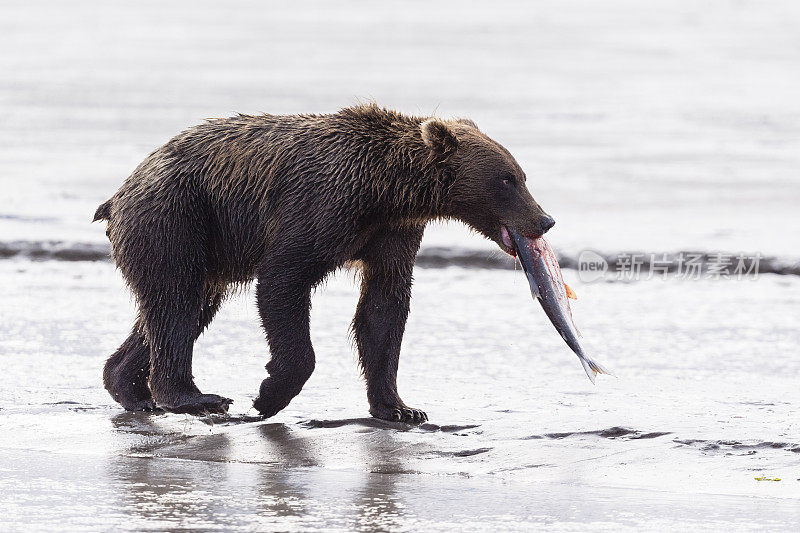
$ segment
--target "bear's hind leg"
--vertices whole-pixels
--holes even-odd
[[[153,411],[158,409],[154,401],[148,384],[150,373],[150,349],[141,328],[141,324],[138,319],[130,335],[115,353],[110,356],[105,365],[103,377],[105,387],[112,397],[116,401],[129,411]],[[218,310],[223,299],[223,293],[212,293],[207,296],[202,309],[199,324],[195,338],[197,338],[210,323]]]
[[[110,356],[105,365],[103,376],[104,385],[114,400],[120,404],[128,411],[152,411],[156,409],[148,384],[150,369],[150,350],[141,331],[138,321],[130,335],[115,353]]]
[[[216,296],[212,298],[202,296],[203,281],[199,278],[186,280],[181,287],[175,282],[180,276],[174,276],[165,281],[166,286],[153,288],[145,294],[139,293],[139,302],[150,351],[150,368],[149,387],[155,401],[156,406],[170,412],[196,414],[226,412],[232,400],[213,394],[202,394],[194,383],[192,375],[193,344],[218,307],[222,297]],[[157,295],[151,302],[147,294]]]

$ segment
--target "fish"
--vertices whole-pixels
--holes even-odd
[[[597,374],[614,375],[607,368],[587,356],[579,341],[580,333],[575,325],[568,299],[576,297],[574,291],[564,283],[559,264],[551,247],[544,237],[530,239],[509,228],[503,228],[510,236],[513,241],[513,248],[521,264],[530,286],[531,294],[540,304],[553,325],[566,343],[578,357],[587,375],[594,385]]]

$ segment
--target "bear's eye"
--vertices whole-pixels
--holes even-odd
[[[502,181],[504,185],[512,185],[515,181],[514,177],[512,176],[505,176]]]

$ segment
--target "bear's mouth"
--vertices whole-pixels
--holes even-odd
[[[518,257],[517,248],[517,244],[511,233],[515,233],[520,237],[532,241],[540,238],[544,235],[541,233],[535,235],[527,234],[522,234],[512,227],[510,231],[508,226],[500,224],[500,239],[495,241],[502,250],[513,257]]]
[[[500,241],[501,249],[505,252],[514,257],[516,257],[516,249],[507,227],[504,225],[500,225],[500,234],[501,238]]]

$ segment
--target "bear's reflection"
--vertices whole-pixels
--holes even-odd
[[[297,424],[267,423],[241,424],[234,420],[210,429],[214,433],[188,436],[158,416],[124,413],[111,420],[117,431],[136,438],[127,451],[110,459],[109,476],[120,484],[119,499],[115,503],[119,511],[130,518],[133,526],[151,527],[155,521],[165,527],[202,527],[246,525],[304,527],[319,526],[376,529],[385,529],[398,524],[404,512],[403,495],[398,493],[398,478],[409,471],[408,462],[413,453],[391,425],[369,419],[310,421]],[[196,424],[196,420],[188,419],[187,423]]]
[[[274,468],[261,468],[263,504],[267,513],[279,516],[294,515],[319,525],[382,529],[399,517],[402,506],[396,505],[399,497],[395,492],[395,473],[404,470],[402,461],[394,451],[404,446],[392,438],[392,430],[375,427],[371,419],[350,419],[335,421],[312,421],[298,428],[280,424],[265,424],[258,430],[268,448],[269,456],[275,458]],[[331,433],[324,430],[346,426]]]
[[[174,431],[173,427],[161,425],[156,417],[142,413],[125,413],[112,418],[115,429],[138,436],[127,452],[110,458],[108,469],[109,477],[119,485],[117,506],[130,522],[132,529],[159,527],[167,528],[189,526],[200,527],[218,522],[220,517],[233,514],[227,498],[219,496],[219,489],[229,486],[228,471],[224,459],[230,446],[229,436],[223,433],[191,438]]]

